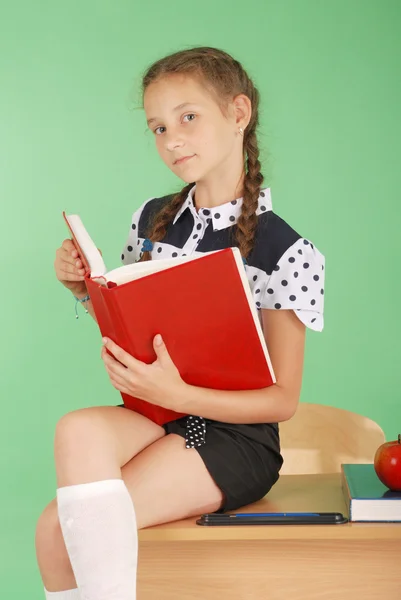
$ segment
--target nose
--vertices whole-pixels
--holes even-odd
[[[178,148],[182,147],[184,143],[182,138],[178,133],[176,130],[171,130],[166,132],[164,139],[164,141],[165,147],[167,151],[172,152]]]

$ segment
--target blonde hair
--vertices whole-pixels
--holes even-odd
[[[186,74],[200,79],[214,96],[224,115],[227,103],[239,94],[245,94],[251,101],[252,113],[250,121],[244,132],[244,140],[243,144],[245,169],[242,210],[236,224],[235,240],[243,258],[247,258],[253,248],[257,219],[256,213],[260,192],[264,178],[261,172],[256,131],[259,124],[259,92],[241,64],[224,51],[209,47],[198,47],[177,52],[161,59],[151,65],[144,75],[142,81],[142,100],[148,86],[166,76],[177,74]],[[195,183],[190,183],[179,192],[157,213],[153,217],[148,227],[147,236],[152,242],[160,241],[166,236],[166,229],[186,199]],[[145,251],[139,261],[151,260],[150,251]]]

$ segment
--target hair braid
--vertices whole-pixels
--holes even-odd
[[[194,184],[190,183],[174,196],[158,213],[154,214],[152,219],[148,226],[147,238],[154,242],[162,240],[165,237],[167,225],[173,220],[175,215],[186,199],[190,190]],[[151,253],[148,251],[144,251],[138,262],[142,262],[151,260]]]
[[[242,257],[247,259],[253,248],[254,240],[257,224],[257,217],[256,213],[260,191],[264,178],[261,172],[261,165],[259,161],[259,150],[255,130],[248,132],[244,141],[244,150],[247,154],[247,169],[244,180],[244,184],[243,201],[241,209],[241,213],[237,221],[236,228],[236,240],[240,249]]]

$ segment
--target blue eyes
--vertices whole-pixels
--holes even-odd
[[[186,115],[184,115],[183,119],[185,119],[187,117],[193,117],[195,118],[196,115],[194,113],[190,113]],[[156,132],[161,129],[166,129],[163,127],[157,127],[154,131],[154,133],[157,135],[161,135]],[[192,121],[194,119],[189,119]]]

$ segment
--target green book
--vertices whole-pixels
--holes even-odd
[[[375,471],[373,463],[369,464],[341,464],[342,489],[347,506],[350,521],[381,522],[401,522],[401,492],[390,491],[379,479]]]

